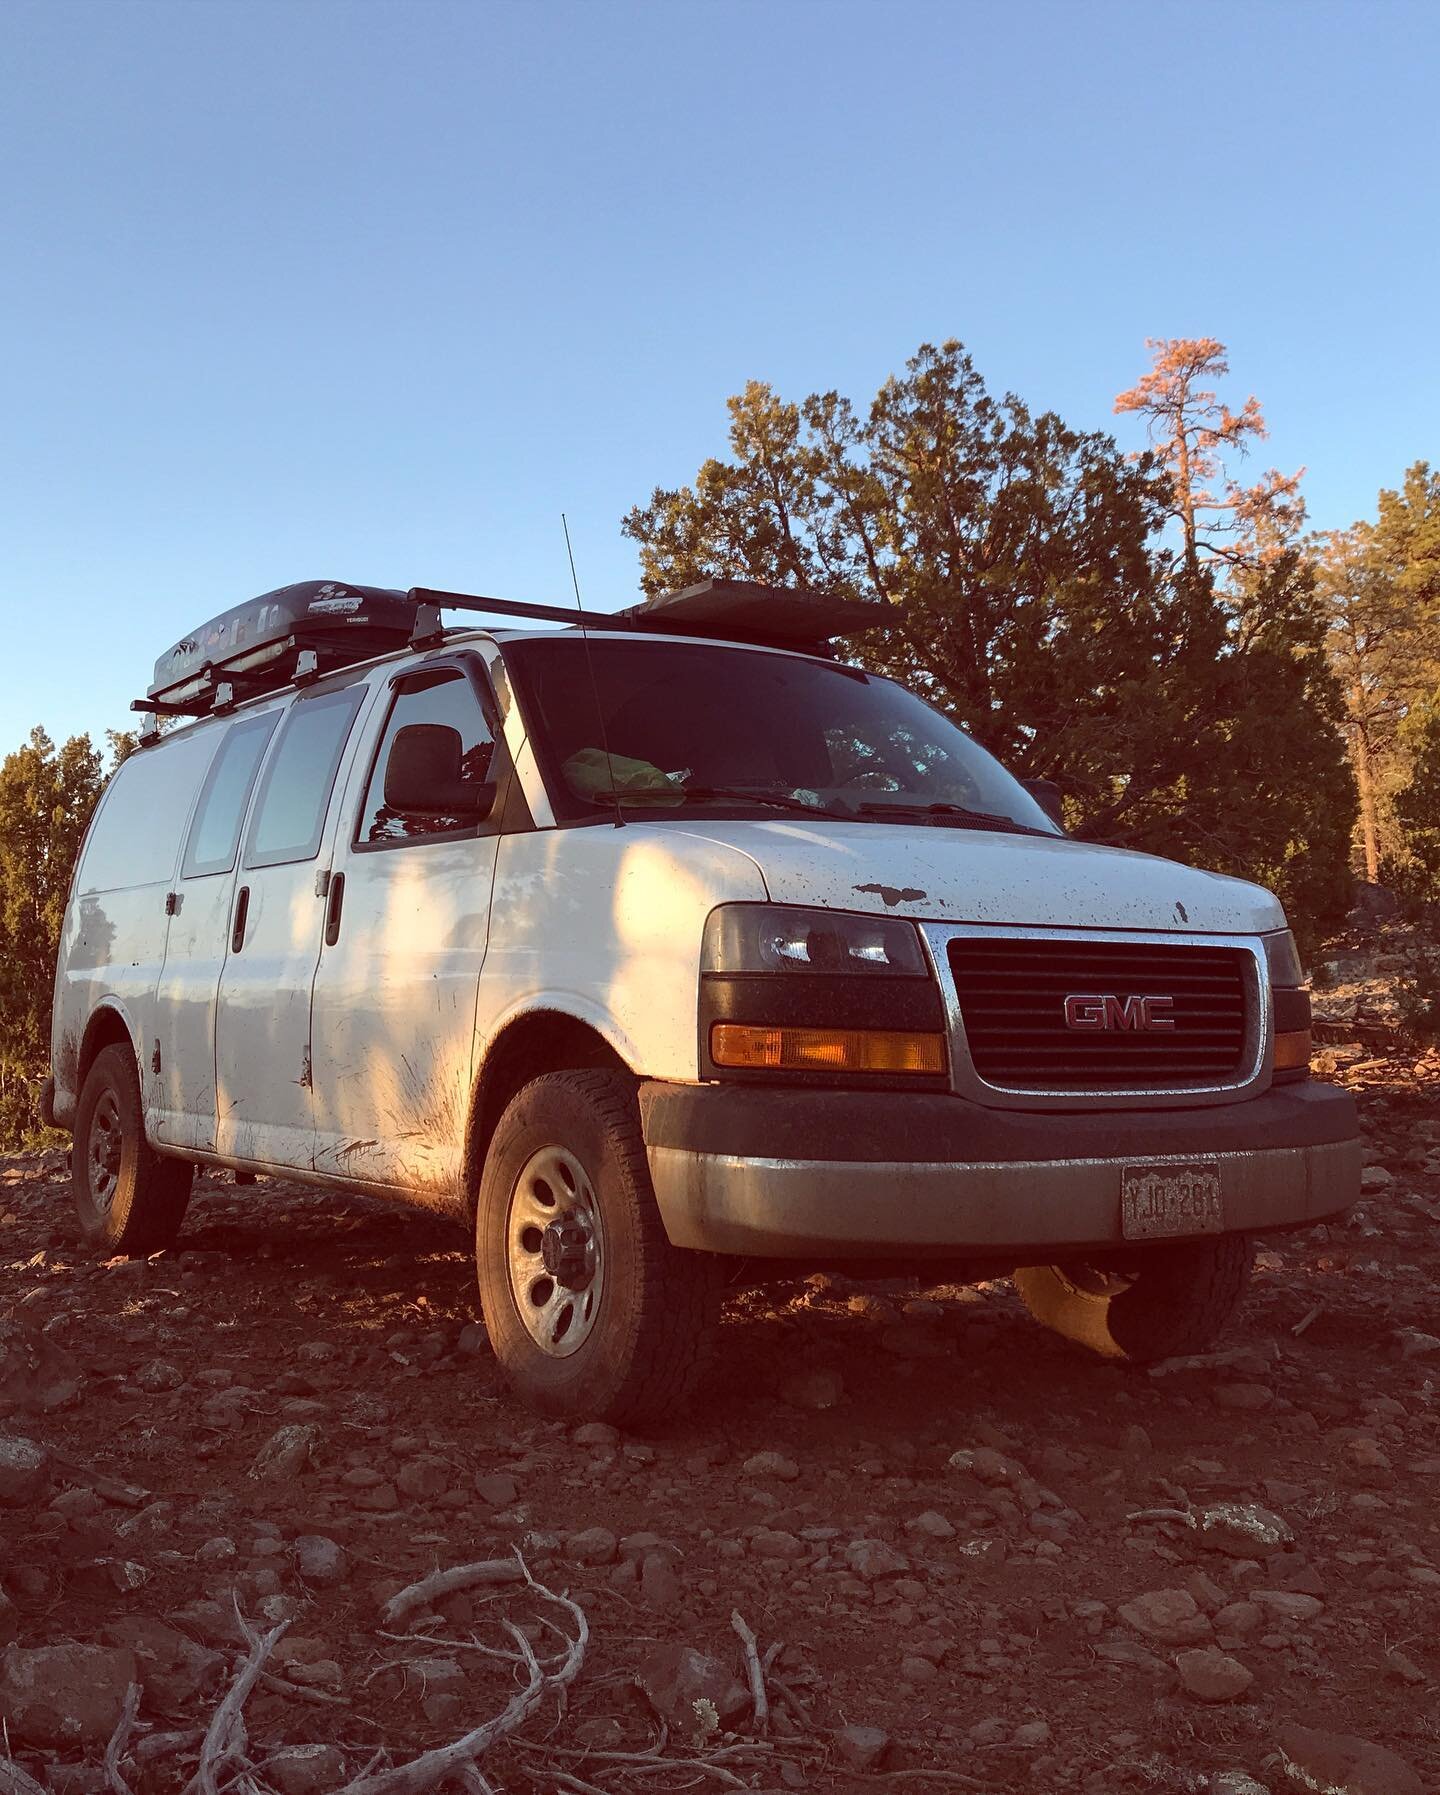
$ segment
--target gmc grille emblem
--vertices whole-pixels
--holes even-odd
[[[1064,999],[1064,1018],[1067,1029],[1082,1031],[1163,1032],[1175,1030],[1176,1024],[1173,1016],[1174,998],[1169,996],[1070,995]]]

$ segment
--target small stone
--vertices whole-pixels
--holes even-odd
[[[1397,1648],[1391,1648],[1386,1653],[1386,1661],[1392,1673],[1400,1680],[1412,1685],[1424,1684],[1427,1680],[1426,1675],[1414,1661]]]
[[[301,1535],[294,1541],[295,1567],[304,1582],[315,1588],[328,1588],[337,1586],[345,1581],[349,1568],[347,1553],[337,1542],[323,1535]]]
[[[808,1548],[790,1532],[760,1529],[750,1539],[750,1550],[756,1557],[778,1560],[795,1560],[805,1556]]]
[[[134,1616],[106,1625],[100,1635],[103,1644],[132,1652],[139,1666],[147,1707],[169,1719],[180,1720],[190,1711],[194,1703],[214,1689],[226,1667],[224,1655],[200,1645],[176,1629],[153,1617]]]
[[[1264,1619],[1264,1610],[1252,1601],[1239,1601],[1228,1604],[1214,1613],[1212,1617],[1212,1624],[1217,1635],[1227,1636],[1246,1635],[1259,1627]]]
[[[1215,1649],[1194,1649],[1178,1653],[1176,1664],[1182,1685],[1187,1693],[1205,1702],[1222,1703],[1236,1699],[1246,1691],[1254,1680],[1253,1673],[1235,1658]]]
[[[278,1429],[260,1450],[250,1468],[249,1476],[256,1478],[293,1478],[309,1467],[320,1436],[320,1428],[314,1423],[291,1423]]]
[[[1249,1593],[1249,1600],[1271,1614],[1292,1622],[1306,1621],[1314,1618],[1323,1612],[1325,1606],[1324,1602],[1313,1596],[1297,1592],[1259,1589],[1252,1589]]]
[[[785,1380],[780,1389],[781,1400],[791,1407],[814,1412],[823,1412],[837,1407],[844,1400],[844,1383],[839,1373],[831,1370],[818,1370],[796,1374]]]
[[[1048,1742],[1051,1735],[1051,1727],[1043,1719],[1021,1724],[1011,1735],[1010,1742],[1016,1748],[1031,1750],[1036,1749]]]
[[[846,1548],[846,1562],[852,1572],[869,1583],[887,1577],[901,1575],[910,1568],[906,1558],[883,1541],[871,1539],[858,1539]]]
[[[999,1487],[1015,1482],[1017,1469],[1003,1454],[989,1447],[982,1447],[958,1450],[949,1457],[948,1464],[951,1469],[972,1476],[987,1487]]]
[[[462,1328],[456,1343],[456,1351],[465,1356],[474,1356],[483,1352],[488,1342],[488,1337],[484,1328],[480,1324],[471,1322]]]
[[[1241,1559],[1267,1556],[1293,1542],[1293,1535],[1289,1526],[1281,1516],[1256,1503],[1219,1503],[1200,1512],[1199,1523],[1201,1540],[1205,1545],[1232,1557]]]
[[[1333,1795],[1425,1795],[1421,1779],[1407,1762],[1386,1748],[1363,1739],[1288,1723],[1280,1726],[1278,1740],[1290,1779],[1307,1790],[1322,1789]]]
[[[1274,1399],[1272,1392],[1267,1385],[1251,1382],[1236,1382],[1213,1386],[1211,1397],[1217,1407],[1231,1411],[1246,1412],[1260,1412],[1270,1407]]]
[[[570,1562],[582,1565],[601,1566],[613,1563],[618,1555],[618,1542],[614,1533],[603,1527],[594,1527],[570,1535],[565,1542],[565,1556]]]
[[[890,1735],[880,1728],[857,1725],[848,1725],[832,1733],[832,1742],[839,1757],[850,1767],[861,1772],[867,1772],[878,1768],[890,1747]]]
[[[443,1493],[450,1483],[450,1472],[444,1461],[431,1455],[421,1455],[407,1461],[402,1467],[395,1480],[399,1493],[414,1500],[429,1501]]]
[[[1208,1795],[1270,1795],[1269,1789],[1241,1769],[1218,1773],[1210,1779]]]
[[[79,1644],[24,1649],[11,1645],[0,1656],[0,1706],[11,1741],[42,1748],[104,1747],[121,1717],[130,1683],[140,1681],[134,1653],[121,1648]]]
[[[795,1481],[800,1475],[798,1464],[778,1452],[766,1451],[751,1456],[744,1463],[742,1468],[744,1476],[752,1478],[772,1478],[782,1481]]]
[[[898,1674],[901,1681],[916,1685],[933,1681],[939,1674],[936,1666],[929,1660],[916,1654],[910,1654],[901,1657]]]
[[[515,1478],[507,1473],[476,1473],[473,1480],[474,1492],[490,1507],[507,1508],[517,1500],[519,1491]]]
[[[161,1393],[175,1390],[186,1380],[178,1367],[162,1359],[154,1359],[141,1366],[135,1375],[135,1381],[142,1390],[151,1393]]]
[[[2,1436],[0,1440],[0,1506],[16,1508],[38,1501],[48,1492],[51,1481],[51,1465],[49,1452],[36,1442],[17,1436]]]
[[[336,1746],[320,1743],[283,1746],[266,1754],[264,1775],[284,1795],[319,1795],[338,1786],[345,1772],[344,1755]]]
[[[739,1683],[725,1662],[694,1649],[672,1642],[653,1647],[641,1661],[636,1681],[659,1717],[689,1742],[702,1741],[716,1729],[709,1722],[709,1714],[722,1727],[743,1715],[751,1702],[747,1689]]]
[[[1364,1167],[1361,1174],[1361,1191],[1367,1193],[1376,1192],[1389,1189],[1395,1181],[1392,1173],[1380,1165]]]
[[[906,1522],[905,1530],[911,1534],[937,1540],[947,1540],[953,1538],[956,1530],[946,1518],[936,1511],[930,1509]]]
[[[651,1611],[662,1613],[674,1611],[682,1605],[684,1597],[683,1589],[669,1557],[663,1553],[656,1552],[648,1555],[642,1560],[640,1584],[642,1600]]]
[[[1166,1645],[1188,1645],[1207,1640],[1210,1635],[1210,1622],[1200,1609],[1193,1596],[1183,1589],[1165,1589],[1147,1593],[1119,1606],[1117,1612],[1133,1628],[1147,1638]]]
[[[621,1437],[619,1429],[607,1423],[594,1421],[581,1424],[575,1430],[572,1437],[578,1445],[593,1447],[613,1447],[618,1445]]]

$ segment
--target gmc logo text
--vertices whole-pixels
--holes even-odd
[[[1163,1032],[1173,1030],[1176,1025],[1173,1015],[1174,999],[1169,996],[1070,995],[1064,999],[1064,1018],[1067,1029],[1082,1031]]]

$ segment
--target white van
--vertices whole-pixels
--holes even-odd
[[[727,1266],[736,1258],[925,1271],[936,1280],[1011,1274],[1035,1315],[1105,1353],[1140,1360],[1203,1349],[1240,1301],[1256,1232],[1306,1226],[1351,1204],[1359,1187],[1358,1129],[1349,1096],[1308,1079],[1310,1000],[1280,904],[1263,889],[1178,864],[1069,839],[1034,796],[956,726],[896,683],[835,660],[829,641],[869,617],[808,595],[713,581],[619,615],[592,616],[455,595],[303,583],[223,614],[160,659],[145,711],[195,720],[146,741],[106,788],[75,873],[56,975],[50,1115],[74,1134],[74,1193],[86,1237],[109,1253],[163,1249],[180,1230],[196,1164],[264,1172],[416,1203],[472,1225],[485,1326],[512,1387],[545,1412],[636,1422],[675,1411],[704,1370]],[[443,607],[509,617],[511,628],[444,630]]]

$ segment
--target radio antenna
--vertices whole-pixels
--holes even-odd
[[[562,512],[562,523],[575,597],[577,612],[601,740],[601,746],[606,758],[609,793],[615,808],[615,828],[624,827],[624,820],[619,793],[615,786],[614,764],[608,741],[608,734],[593,662],[593,655],[582,602],[566,513]]]

